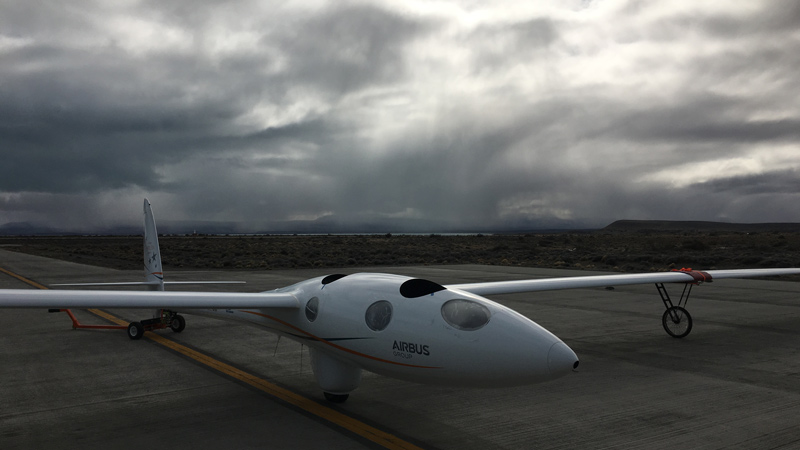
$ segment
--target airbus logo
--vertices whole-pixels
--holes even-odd
[[[412,357],[414,353],[425,356],[429,356],[430,354],[428,345],[425,345],[400,341],[395,340],[392,347],[394,351],[395,356],[400,356],[408,358]]]

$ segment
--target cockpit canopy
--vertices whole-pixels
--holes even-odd
[[[399,291],[404,298],[417,298],[447,289],[445,287],[431,281],[423,279],[410,279],[401,284]]]

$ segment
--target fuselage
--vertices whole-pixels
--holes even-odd
[[[362,273],[314,278],[276,291],[292,293],[302,308],[259,310],[255,309],[195,310],[185,312],[252,323],[293,339],[346,364],[376,373],[415,382],[467,387],[501,387],[535,383],[560,377],[577,367],[578,359],[574,352],[557,337],[531,320],[504,306],[468,292],[445,288],[428,281],[390,274]]]

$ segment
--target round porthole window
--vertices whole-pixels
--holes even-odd
[[[319,299],[316,297],[312,297],[307,303],[305,309],[305,314],[307,319],[311,322],[315,321],[317,317],[319,306]]]
[[[445,302],[441,309],[442,315],[445,321],[450,325],[457,329],[465,331],[471,331],[479,329],[488,323],[490,316],[489,310],[483,305],[473,301],[461,299],[455,299]]]
[[[374,331],[381,331],[385,329],[391,321],[393,309],[390,302],[382,300],[374,303],[368,307],[365,316],[365,320],[368,327]]]

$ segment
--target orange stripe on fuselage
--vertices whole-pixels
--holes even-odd
[[[337,349],[358,356],[381,362],[407,367],[430,369],[441,369],[442,367],[416,365],[402,363],[384,359],[361,353],[356,351],[333,343],[323,338],[314,335],[300,328],[272,316],[257,312],[245,310],[238,310],[241,312],[247,313],[267,318],[306,335],[320,342],[324,343]]]

